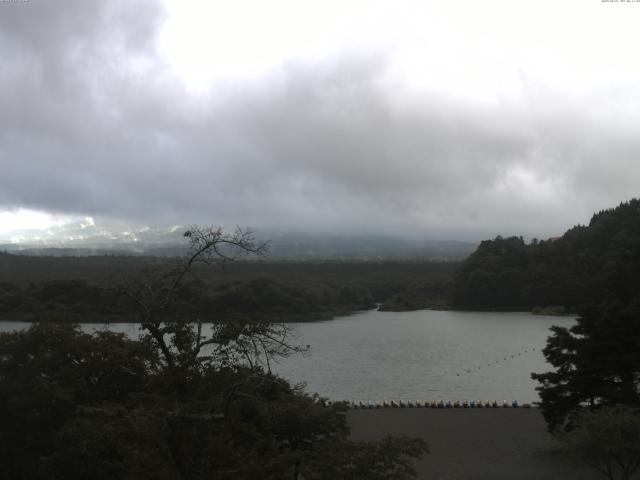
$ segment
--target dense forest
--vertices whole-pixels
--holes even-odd
[[[240,313],[280,321],[298,321],[324,319],[354,311],[375,308],[377,304],[381,310],[397,311],[421,309],[518,310],[554,313],[576,312],[582,305],[599,303],[613,290],[623,301],[638,294],[640,287],[640,200],[633,199],[614,208],[596,213],[587,226],[574,226],[561,237],[527,242],[521,237],[499,237],[485,241],[463,262],[273,262],[266,256],[261,261],[239,262],[197,267],[192,280],[184,285],[183,295],[206,321]],[[132,310],[130,300],[118,292],[117,285],[130,279],[150,276],[172,265],[173,259],[158,257],[98,256],[90,257],[37,257],[0,253],[0,319],[43,319],[73,321],[104,321],[126,319]]]
[[[13,480],[66,479],[178,480],[199,479],[327,480],[340,478],[356,480],[416,479],[412,461],[428,452],[427,444],[419,438],[387,437],[377,442],[350,441],[344,403],[332,403],[272,374],[270,361],[306,350],[292,342],[285,324],[237,315],[214,324],[210,333],[204,334],[201,319],[191,299],[199,283],[191,278],[196,264],[220,258],[220,246],[231,243],[248,252],[258,254],[262,249],[241,231],[230,235],[215,229],[195,229],[188,232],[192,253],[174,267],[117,283],[115,290],[128,300],[141,325],[141,338],[135,339],[107,331],[88,334],[70,323],[34,322],[28,329],[0,334],[0,478]],[[69,284],[63,291],[71,291],[79,284]]]
[[[462,263],[453,276],[451,284],[451,303],[454,308],[476,310],[504,310],[577,311],[581,306],[599,303],[613,292],[624,303],[640,293],[640,200],[634,199],[616,207],[594,214],[589,225],[572,227],[562,237],[545,240],[534,239],[528,244],[520,237],[503,238],[499,236],[492,240],[483,241],[475,252]]]
[[[385,310],[406,310],[441,307],[447,303],[448,281],[457,264],[442,262],[405,263],[401,262],[365,263],[335,262],[270,262],[268,255],[263,261],[220,263],[193,267],[194,275],[184,284],[181,296],[206,322],[237,314],[244,314],[276,321],[301,321],[331,318],[336,315],[374,308],[380,303]],[[91,257],[37,257],[0,253],[0,319],[52,320],[70,322],[131,320],[132,302],[117,287],[135,278],[151,277],[175,264],[173,259],[154,257],[99,256]]]
[[[560,239],[526,245],[519,238],[501,239],[483,243],[475,254],[465,262],[457,274],[454,295],[469,309],[479,304],[501,308],[554,305],[558,308],[578,312],[576,323],[570,327],[553,326],[543,353],[552,370],[531,375],[539,383],[540,407],[551,431],[565,431],[559,437],[569,448],[589,457],[591,466],[613,479],[611,465],[615,463],[623,473],[620,478],[631,478],[634,470],[640,466],[640,432],[638,418],[640,401],[640,200],[632,200],[612,209],[595,213],[588,226],[571,228]],[[485,293],[488,297],[482,300],[475,288]]]
[[[50,320],[33,324],[28,330],[0,334],[0,476],[8,478],[207,478],[415,479],[412,461],[429,451],[421,439],[387,437],[379,442],[351,442],[343,404],[331,404],[273,375],[269,366],[272,359],[305,351],[290,341],[285,321],[317,319],[377,306],[384,310],[408,310],[421,308],[502,309],[525,310],[552,306],[558,311],[581,311],[576,325],[570,329],[555,327],[543,353],[556,371],[532,374],[540,384],[541,408],[551,430],[574,429],[585,409],[640,405],[638,358],[640,278],[640,200],[633,200],[594,215],[588,226],[575,226],[559,238],[527,243],[520,236],[484,241],[464,263],[349,263],[203,262],[196,264],[191,261],[208,251],[219,261],[215,244],[233,240],[249,252],[260,251],[243,237],[227,236],[218,230],[190,232],[192,256],[180,259],[104,256],[80,258],[50,258],[0,254],[0,314],[7,319]],[[143,334],[137,341],[109,332],[85,334],[73,322],[139,320]],[[216,320],[209,337],[202,335],[201,323]]]

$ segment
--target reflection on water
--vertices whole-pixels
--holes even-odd
[[[536,383],[530,379],[530,372],[541,372],[549,369],[541,353],[551,325],[570,326],[575,320],[567,317],[534,316],[524,313],[464,312],[446,311],[386,312],[368,311],[327,321],[293,324],[297,343],[311,346],[310,354],[283,359],[273,369],[293,382],[307,382],[308,390],[333,399],[368,400],[500,400],[537,401]],[[109,324],[109,329],[135,336],[140,332],[137,324]],[[0,332],[24,328],[27,324],[19,322],[0,322]],[[82,329],[89,331],[105,328],[101,325],[85,324]]]

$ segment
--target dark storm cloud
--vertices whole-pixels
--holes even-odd
[[[258,82],[242,81],[218,85],[209,95],[190,95],[159,57],[154,40],[165,13],[156,2],[81,2],[34,2],[0,5],[0,161],[0,209],[21,207],[150,225],[201,222],[250,224],[268,227],[382,232],[476,239],[497,234],[552,235],[587,217],[595,209],[610,206],[635,194],[640,183],[638,120],[632,106],[639,106],[638,93],[630,87],[623,104],[612,91],[596,91],[580,98],[566,98],[540,86],[526,85],[521,101],[476,103],[433,92],[418,94],[396,89],[388,81],[388,58],[384,55],[346,55],[321,62],[291,63]]]

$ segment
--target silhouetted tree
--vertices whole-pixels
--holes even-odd
[[[330,404],[316,395],[312,396],[269,372],[272,358],[302,350],[290,343],[286,326],[239,316],[212,324],[209,332],[189,300],[199,296],[196,263],[226,260],[240,253],[262,253],[263,247],[254,243],[250,232],[239,230],[229,236],[220,229],[193,228],[184,235],[191,243],[190,253],[171,271],[121,283],[117,289],[135,305],[141,322],[141,338],[133,340],[110,332],[87,334],[74,325],[36,324],[24,331],[0,334],[0,463],[4,480],[57,479],[73,480],[86,478],[179,480],[208,478],[241,480],[294,478],[411,479],[416,477],[410,461],[426,452],[426,444],[420,439],[387,439],[382,443],[358,443],[349,441],[344,403]]]
[[[600,306],[589,308],[579,317],[575,326],[568,328],[554,326],[543,353],[548,361],[556,370],[531,376],[541,384],[538,388],[543,413],[551,429],[571,427],[573,418],[585,408],[595,409],[603,405],[619,405],[640,406],[640,321],[640,306],[636,303],[624,304],[617,300],[611,300]]]

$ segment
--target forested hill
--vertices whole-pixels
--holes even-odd
[[[234,314],[288,321],[317,320],[375,307],[377,303],[384,304],[384,310],[407,310],[441,306],[447,304],[448,282],[458,263],[441,262],[337,263],[242,261],[225,265],[198,265],[189,281],[185,281],[183,295],[188,296],[191,309],[195,308],[201,318],[211,320]],[[133,309],[129,297],[118,292],[116,286],[133,282],[150,282],[175,269],[175,259],[160,257],[104,256],[86,257],[36,257],[0,253],[0,320],[32,319],[78,322],[128,321]]]
[[[463,262],[454,274],[452,282],[452,307],[462,309],[503,310],[529,310],[537,307],[562,306],[571,312],[583,305],[598,303],[612,293],[625,302],[640,293],[640,199],[633,199],[614,208],[602,211],[593,216],[588,226],[577,226],[567,231],[562,237],[545,240],[534,240],[528,244],[520,237],[503,238],[499,236],[492,240],[483,241],[474,253]]]

